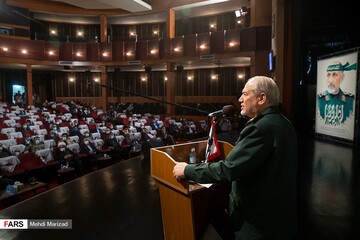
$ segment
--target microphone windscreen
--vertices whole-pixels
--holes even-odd
[[[234,112],[234,106],[232,105],[227,105],[223,107],[222,110],[224,115],[228,115]]]

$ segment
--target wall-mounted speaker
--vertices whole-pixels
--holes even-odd
[[[151,73],[152,69],[151,66],[145,66],[145,72],[147,73]]]
[[[180,65],[176,67],[176,70],[180,72],[184,70],[184,67],[181,65]]]
[[[118,68],[114,68],[114,73],[117,75],[119,75],[121,71],[120,67],[116,67]]]
[[[221,69],[222,68],[218,67],[216,68],[215,69],[215,74],[218,75],[221,73]]]

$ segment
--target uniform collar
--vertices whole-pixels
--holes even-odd
[[[339,91],[337,94],[331,94],[327,91],[329,90],[326,90],[325,100],[328,101],[330,101],[330,97],[332,98],[336,98],[340,99],[344,101],[345,98],[343,96],[345,95],[343,91],[340,88]]]
[[[279,112],[279,107],[277,106],[271,106],[273,107],[269,107],[263,110],[259,115],[254,118],[249,120],[246,124],[247,125],[251,124],[256,122],[264,116],[270,114],[279,113],[280,111]]]
[[[336,94],[332,94],[328,92],[330,91],[326,90],[326,95],[330,95],[334,97],[335,96],[339,96],[344,95],[344,93],[341,88],[339,88],[339,92]]]

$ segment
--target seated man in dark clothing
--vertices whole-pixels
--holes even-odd
[[[109,150],[109,152],[110,156],[114,157],[119,156],[122,158],[128,158],[125,156],[128,156],[128,152],[130,151],[130,147],[121,144],[124,143],[125,137],[123,136],[119,137],[121,136],[116,137],[114,133],[112,131],[105,139],[105,148]]]
[[[79,151],[82,153],[87,155],[96,156],[97,154],[97,149],[95,145],[92,142],[91,143],[89,138],[85,137],[80,145],[81,150]]]
[[[83,166],[82,162],[77,155],[77,154],[68,148],[66,148],[66,144],[62,141],[58,143],[58,145],[59,151],[55,154],[54,158],[59,161],[63,164],[66,164],[70,166],[70,167],[74,167],[77,174],[80,176],[83,174]]]
[[[14,183],[14,181],[12,179],[8,178],[3,175],[3,171],[1,167],[0,168],[0,190],[7,189],[5,188],[9,185],[13,185]]]
[[[2,143],[0,141],[0,158],[7,157],[11,155],[12,155],[9,151],[8,149],[4,148]]]
[[[97,163],[97,159],[102,155],[98,153],[98,150],[94,143],[91,142],[89,137],[85,137],[81,143],[80,144],[80,153],[86,156],[83,158],[87,165],[90,164],[90,166],[95,164]]]
[[[74,136],[79,135],[79,129],[76,123],[74,122],[70,122],[69,125],[70,123],[69,130],[69,134],[70,136]]]
[[[14,181],[11,179],[5,177],[2,169],[0,165],[0,190],[6,189],[6,186],[14,184]],[[2,143],[0,143],[0,158],[11,156],[11,154],[5,147],[4,149]]]
[[[116,138],[114,133],[112,132],[107,132],[104,139],[105,140],[105,144],[108,148],[113,149],[117,148],[118,146],[119,148],[118,142]]]
[[[63,142],[67,145],[72,144],[73,142],[69,137],[67,133],[64,132],[61,137],[61,139],[57,142],[60,143],[58,142]]]
[[[25,133],[24,137],[20,143],[26,146],[31,145],[33,141],[33,139],[32,139],[30,134],[29,133]]]

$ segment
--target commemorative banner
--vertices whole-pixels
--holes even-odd
[[[358,50],[355,49],[344,52],[331,54],[331,56],[319,57],[317,64],[317,77],[315,129],[316,133],[343,139],[350,141],[354,141],[355,127],[355,112],[356,106],[357,84],[358,56]]]

